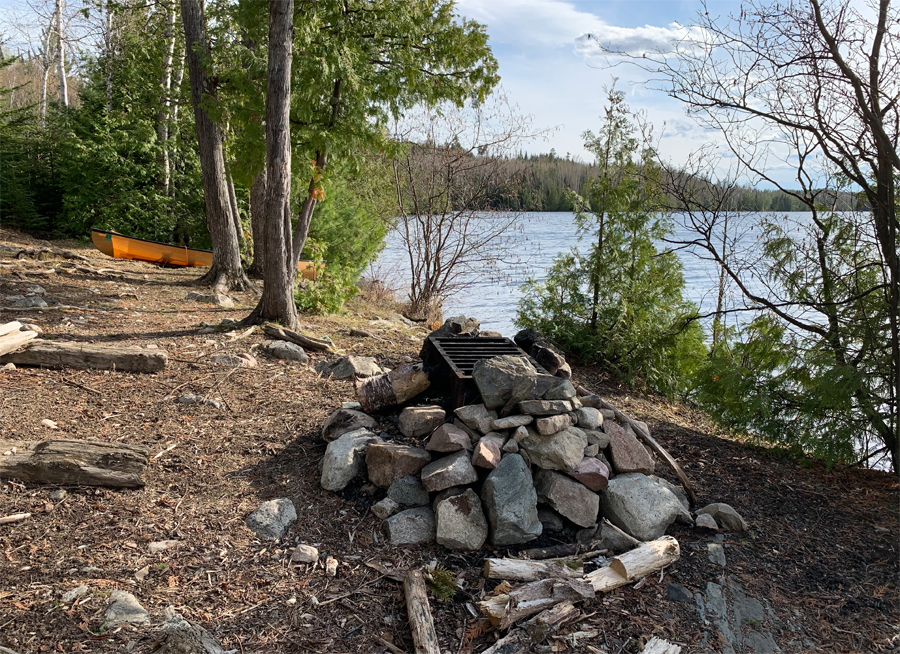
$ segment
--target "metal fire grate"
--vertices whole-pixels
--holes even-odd
[[[550,374],[529,356],[510,339],[502,337],[430,337],[426,339],[423,359],[425,363],[443,370],[449,378],[450,394],[455,407],[463,406],[466,392],[475,389],[472,372],[477,361],[504,355],[520,356],[529,360],[539,373]]]

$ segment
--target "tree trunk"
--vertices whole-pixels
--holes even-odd
[[[236,233],[238,238],[239,246],[243,241],[243,227],[241,221],[239,209],[237,202],[235,189],[232,176],[230,171],[227,172],[227,185],[229,196],[229,200]]]
[[[58,51],[58,67],[60,90],[59,88],[61,106],[69,107],[68,96],[65,63],[65,52],[63,32],[63,14],[65,7],[65,0],[56,0],[56,27]]]
[[[175,42],[175,26],[176,14],[174,5],[169,5],[166,10],[165,47],[162,74],[160,83],[161,91],[160,109],[158,113],[157,134],[160,147],[159,158],[160,173],[159,186],[165,196],[169,197],[170,177],[170,160],[168,147],[172,78],[172,66]]]
[[[272,320],[292,329],[298,325],[298,314],[293,294],[296,263],[292,257],[289,215],[286,211],[290,195],[291,183],[290,104],[293,22],[293,0],[269,0],[269,43],[267,76],[268,82],[266,105],[266,191],[264,287],[258,305],[243,323],[252,324]]]
[[[253,250],[253,259],[248,271],[251,276],[261,277],[264,271],[265,253],[265,218],[267,187],[267,173],[265,169],[256,176],[250,190],[250,215]]]
[[[40,125],[42,129],[46,127],[47,93],[48,79],[51,66],[48,61],[44,67],[41,86],[40,103]]]
[[[229,290],[243,290],[254,287],[242,269],[237,235],[235,229],[227,186],[221,129],[209,116],[203,106],[204,96],[215,96],[215,87],[204,73],[199,56],[207,50],[204,15],[199,0],[181,0],[181,4],[192,102],[194,110],[207,216],[207,225],[212,240],[213,264],[207,274],[198,280],[198,284],[209,285],[223,292]]]

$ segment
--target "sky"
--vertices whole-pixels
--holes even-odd
[[[680,32],[692,24],[701,4],[698,0],[457,0],[458,13],[487,25],[491,46],[498,61],[502,87],[521,112],[533,116],[535,127],[553,128],[545,141],[536,141],[528,150],[532,152],[548,152],[552,147],[560,157],[569,154],[584,161],[593,160],[583,146],[582,132],[598,129],[605,99],[604,86],[610,86],[617,77],[616,88],[625,92],[630,109],[644,111],[660,139],[660,151],[663,157],[681,163],[688,152],[715,138],[715,134],[703,129],[687,116],[682,104],[648,88],[640,71],[628,65],[611,69],[586,37],[588,33],[605,44],[633,52],[666,47]],[[724,16],[740,8],[740,3],[732,0],[708,0],[709,12]]]

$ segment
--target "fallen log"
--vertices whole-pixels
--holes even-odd
[[[20,513],[2,517],[0,517],[0,525],[9,524],[22,521],[27,519],[31,517],[32,513]]]
[[[536,581],[544,579],[562,578],[577,579],[584,577],[583,562],[576,560],[534,561],[530,560],[501,558],[487,558],[483,569],[485,578],[521,581]]]
[[[562,558],[577,555],[583,552],[588,552],[598,549],[603,542],[600,540],[595,540],[586,545],[579,543],[562,544],[545,548],[534,548],[521,551],[520,556],[527,559],[534,560],[558,558]]]
[[[417,569],[409,573],[404,581],[404,590],[407,607],[407,611],[415,649],[415,654],[441,654],[436,632],[427,596],[427,587],[422,572]]]
[[[585,579],[597,593],[606,592],[635,581],[678,560],[680,556],[680,548],[678,542],[670,536],[663,536],[662,538],[644,543],[635,549],[615,557],[611,561],[608,565],[586,575]]]
[[[613,411],[617,421],[624,423],[630,426],[639,438],[645,442],[655,453],[663,459],[676,475],[684,488],[688,498],[691,509],[695,508],[698,502],[696,494],[685,472],[674,458],[642,427],[635,421],[601,398],[600,402],[601,408]],[[576,390],[580,396],[593,395],[590,391],[582,386],[577,386]]]
[[[32,331],[17,331],[0,336],[0,356],[14,352],[24,346],[30,341],[37,338],[38,334]]]
[[[595,598],[595,590],[585,579],[547,579],[516,587],[506,593],[491,597],[479,603],[482,610],[488,617],[493,625],[504,630],[521,619],[539,613],[566,601],[575,602]]]
[[[531,638],[533,642],[543,642],[547,637],[551,631],[555,631],[563,622],[572,618],[581,612],[570,602],[564,602],[542,612],[533,618],[525,622],[522,626]]]
[[[272,324],[263,325],[263,332],[267,337],[287,341],[313,351],[334,351],[335,349],[332,343],[326,340],[308,336],[291,330],[284,329]]]
[[[668,641],[654,636],[651,640],[646,643],[643,650],[643,654],[679,654],[682,650],[681,646],[671,643]]]
[[[15,453],[0,457],[0,478],[11,478],[28,482],[67,485],[107,486],[117,488],[136,488],[145,486],[142,475],[148,463],[148,449],[142,446],[90,441],[66,440],[51,440],[35,443],[12,443],[0,441],[0,451],[7,451],[15,447]]]
[[[11,333],[19,331],[22,329],[22,323],[18,321],[13,321],[5,324],[0,325],[0,337],[4,336]]]
[[[403,403],[427,389],[431,383],[429,377],[422,364],[400,366],[387,373],[357,381],[356,390],[357,397],[365,412],[371,413]]]
[[[51,368],[101,369],[129,372],[150,373],[158,372],[166,366],[168,358],[165,352],[158,350],[146,350],[141,348],[104,346],[73,342],[54,342],[37,339],[22,351],[0,356],[0,363],[4,363]]]

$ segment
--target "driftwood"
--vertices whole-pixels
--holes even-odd
[[[684,488],[692,509],[697,505],[698,499],[688,478],[684,471],[675,459],[642,427],[635,421],[604,400],[600,399],[601,408],[613,411],[617,421],[622,422],[630,426],[640,439],[644,441],[655,453],[663,459],[676,475]],[[593,395],[589,390],[579,385],[576,389],[580,396]]]
[[[577,579],[583,577],[583,562],[576,560],[537,561],[519,559],[499,558],[487,558],[483,569],[485,578],[521,581],[536,581],[544,579],[560,578]]]
[[[8,323],[0,325],[0,337],[4,336],[11,333],[19,331],[22,329],[23,325],[20,321],[13,321]]]
[[[681,646],[669,642],[663,639],[656,637],[654,637],[644,645],[643,654],[679,654],[682,650]]]
[[[422,364],[399,366],[388,373],[357,381],[356,395],[364,411],[371,413],[403,403],[427,389],[430,385],[430,380]]]
[[[608,591],[638,580],[643,577],[672,563],[680,558],[680,548],[677,541],[668,535],[662,538],[644,543],[635,549],[613,558],[608,565],[586,575],[585,580],[599,593]]]
[[[579,543],[562,544],[545,548],[534,548],[521,551],[519,555],[526,559],[535,560],[558,558],[574,556],[578,555],[584,552],[589,552],[598,549],[603,541],[596,540],[586,545]]]
[[[488,617],[493,625],[504,630],[520,619],[539,613],[566,601],[575,602],[593,598],[595,594],[593,587],[584,579],[547,579],[541,581],[533,582],[516,587],[506,593],[491,597],[479,603],[482,610]]]
[[[168,358],[165,352],[158,350],[148,350],[132,347],[100,346],[86,343],[68,342],[53,342],[39,339],[32,342],[25,350],[0,356],[0,363],[4,363],[51,368],[105,369],[129,372],[152,373],[162,370],[166,365]]]
[[[50,440],[31,444],[0,442],[0,450],[7,451],[14,446],[16,453],[0,457],[0,478],[12,478],[29,482],[74,485],[105,486],[119,488],[136,488],[145,486],[142,475],[148,463],[148,449],[142,446],[90,441],[66,440]]]
[[[404,582],[404,587],[408,616],[416,654],[441,654],[434,624],[427,596],[427,587],[422,572],[417,569],[409,573]]]
[[[0,525],[9,524],[22,521],[27,519],[31,517],[32,513],[20,513],[2,517],[0,517]]]
[[[530,642],[529,637],[521,632],[515,631],[500,639],[493,645],[480,654],[521,654]]]
[[[329,341],[304,335],[300,333],[278,327],[271,324],[263,325],[263,331],[266,336],[270,338],[287,341],[313,351],[334,351],[334,345]]]
[[[32,331],[17,331],[0,336],[0,356],[13,352],[22,348],[30,341],[37,338],[38,334]]]
[[[521,625],[535,643],[544,641],[550,632],[556,630],[561,623],[574,617],[581,612],[570,602],[564,602],[544,611]]]

